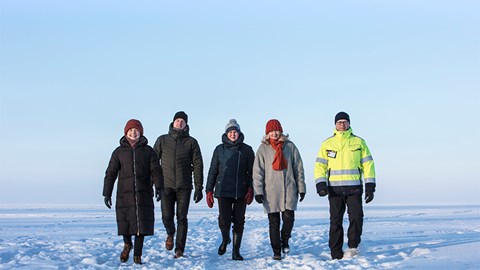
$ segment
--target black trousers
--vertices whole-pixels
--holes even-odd
[[[219,213],[219,218],[218,216],[219,227],[222,233],[229,232],[231,225],[233,221],[233,233],[242,234],[244,230],[245,218],[246,206],[245,199],[241,198],[237,199],[224,197],[218,197]]]
[[[135,238],[135,244],[133,245],[134,249],[134,256],[141,256],[142,254],[144,239],[144,235],[136,235]],[[128,244],[132,245],[132,235],[123,235],[124,243],[128,243]]]
[[[357,248],[361,241],[361,237],[363,224],[363,217],[364,217],[362,205],[362,198],[361,194],[354,194],[352,195],[329,195],[330,215],[329,246],[330,248],[332,256],[344,255],[342,250],[344,234],[343,227],[343,217],[347,206],[347,211],[349,220],[349,224],[347,236],[348,236],[348,248]]]
[[[173,235],[177,232],[175,239],[175,251],[179,250],[184,251],[185,247],[186,240],[188,228],[188,220],[187,218],[190,201],[190,198],[192,190],[190,189],[180,189],[164,188],[163,191],[161,203],[162,217],[162,221],[168,235]],[[175,227],[174,217],[175,215],[175,205],[176,203],[176,208],[177,230]]]
[[[272,249],[277,250],[281,249],[281,240],[287,240],[291,237],[291,233],[293,229],[294,223],[294,211],[290,210],[286,210],[282,212],[268,213],[269,225],[269,233]],[[280,231],[280,216],[283,221],[282,227]]]

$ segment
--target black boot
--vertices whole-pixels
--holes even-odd
[[[241,244],[243,234],[241,233],[234,233],[233,236],[233,244],[232,259],[234,260],[238,260],[243,261],[244,259],[239,252]]]
[[[280,249],[273,249],[273,254],[274,252],[273,259],[276,260],[282,260],[281,251]]]
[[[279,232],[278,226],[270,226],[269,230],[270,240],[271,246],[274,254],[273,257],[274,260],[280,260],[282,259],[281,254],[281,250],[282,244],[280,234],[280,230]]]
[[[218,250],[218,254],[220,255],[222,255],[226,252],[227,246],[230,242],[231,243],[230,235],[230,231],[227,231],[223,232],[222,230],[222,242],[219,247]]]

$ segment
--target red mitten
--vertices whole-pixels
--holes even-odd
[[[250,205],[252,203],[253,199],[253,189],[250,187],[248,190],[246,195],[245,196],[245,201],[247,205]]]
[[[209,208],[212,208],[214,203],[214,199],[213,192],[207,192],[207,197],[206,201]]]

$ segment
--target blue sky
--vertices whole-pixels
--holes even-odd
[[[354,132],[366,140],[376,161],[377,191],[374,203],[380,204],[437,204],[478,203],[480,134],[478,125],[480,93],[480,3],[473,1],[170,1],[0,1],[0,123],[3,128],[0,143],[0,180],[2,187],[1,204],[101,204],[104,173],[112,151],[117,146],[127,119],[134,118],[141,120],[151,145],[159,135],[166,133],[175,111],[184,110],[189,115],[191,134],[199,141],[204,158],[206,176],[211,156],[229,119],[237,118],[248,142],[256,151],[268,119],[277,118],[301,152],[306,172],[308,204],[328,204],[314,193],[313,165],[321,142],[332,134],[334,114],[342,110],[349,112]]]

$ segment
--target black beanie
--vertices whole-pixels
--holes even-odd
[[[183,119],[187,124],[188,122],[188,116],[184,111],[181,111],[177,112],[174,116],[173,121],[174,121],[178,118],[179,118]]]
[[[343,120],[341,119],[347,120],[350,124],[350,119],[348,114],[342,111],[343,112],[340,112],[336,114],[334,123],[335,125],[338,120]]]

